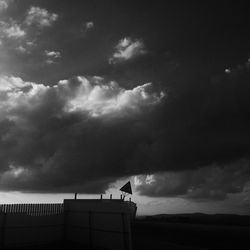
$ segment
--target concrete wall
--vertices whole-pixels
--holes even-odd
[[[67,230],[66,235],[67,240],[82,243],[80,244],[96,247],[100,247],[117,250],[128,250],[132,249],[131,242],[131,211],[129,206],[124,201],[118,200],[64,200],[64,206],[66,214],[66,226]]]

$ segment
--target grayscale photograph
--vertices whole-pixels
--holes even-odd
[[[0,250],[91,250],[197,250],[248,249],[250,230],[250,7],[247,1],[224,1],[172,0],[158,1],[126,0],[0,0]]]

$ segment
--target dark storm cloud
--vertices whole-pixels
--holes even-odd
[[[159,173],[152,175],[144,175],[135,177],[136,190],[142,195],[158,197],[174,197],[178,196],[184,198],[198,201],[213,200],[223,200],[227,198],[228,194],[232,194],[246,192],[250,182],[250,164],[249,160],[242,160],[225,165],[217,165],[215,164],[197,169],[193,170],[184,170],[177,172],[171,172]]]
[[[133,1],[133,7],[120,1],[111,1],[110,6],[99,1],[78,1],[74,4],[68,1],[26,1],[21,6],[20,1],[0,1],[8,3],[9,7],[2,3],[2,12],[7,16],[0,20],[0,70],[9,75],[25,75],[24,79],[33,79],[34,84],[15,77],[0,76],[0,188],[7,190],[62,192],[78,191],[91,193],[104,191],[110,183],[124,176],[156,174],[151,185],[137,187],[142,194],[153,196],[181,196],[194,199],[224,199],[228,193],[241,192],[249,177],[249,170],[242,170],[243,174],[237,175],[237,167],[241,171],[240,159],[244,159],[248,166],[250,144],[249,125],[249,64],[230,70],[211,79],[210,75],[215,75],[245,59],[250,47],[248,32],[249,11],[244,6],[232,8],[230,4],[222,6],[205,3],[168,4],[167,8],[162,4],[143,4]],[[54,80],[83,73],[94,75],[101,75],[106,77],[78,77],[61,81],[53,87]],[[176,186],[168,184],[169,177]],[[36,84],[46,79],[45,84]],[[236,187],[231,183],[239,181]],[[8,13],[14,15],[7,18]]]
[[[249,111],[250,104],[248,96],[250,89],[249,85],[250,75],[250,65],[248,61],[246,64],[230,70],[219,76],[215,77],[209,82],[194,82],[189,91],[187,90],[165,105],[161,113],[162,118],[159,126],[165,125],[164,128],[159,127],[159,138],[150,146],[142,148],[141,152],[146,158],[149,154],[152,166],[158,166],[162,171],[167,170],[167,172],[153,176],[142,176],[137,180],[139,193],[150,196],[181,196],[187,198],[199,200],[210,199],[225,199],[229,193],[241,193],[248,184],[249,186],[250,176],[249,152],[250,154]],[[169,92],[169,100],[171,95]]]
[[[250,179],[249,162],[249,120],[248,116],[249,100],[248,96],[249,90],[250,65],[248,64],[216,77],[209,82],[198,80],[189,85],[190,89],[175,95],[173,90],[164,95],[154,89],[152,84],[146,84],[127,90],[120,87],[117,82],[107,81],[101,77],[78,77],[62,81],[51,87],[23,81],[19,78],[9,77],[2,77],[0,86],[1,92],[1,101],[0,105],[1,117],[0,127],[1,131],[1,188],[8,190],[45,191],[64,192],[75,190],[92,193],[104,191],[110,183],[121,177],[144,174],[155,174],[148,182],[152,185],[145,184],[137,187],[141,194],[152,196],[182,196],[192,199],[225,199],[228,193],[241,192]],[[158,171],[166,173],[158,175]]]
[[[0,106],[1,119],[0,124],[1,133],[0,148],[1,173],[0,184],[2,190],[12,190],[68,192],[75,190],[92,193],[104,191],[111,182],[122,176],[127,176],[134,172],[127,164],[137,144],[142,143],[147,139],[147,124],[144,125],[145,115],[160,102],[163,97],[163,93],[158,93],[154,91],[150,83],[142,85],[130,90],[123,89],[115,82],[106,82],[102,77],[77,77],[73,79],[60,81],[57,85],[51,87],[23,81],[19,78],[2,76],[0,80],[1,99]]]

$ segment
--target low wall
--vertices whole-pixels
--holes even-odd
[[[64,231],[64,214],[51,215],[45,216],[33,216],[21,213],[0,213],[0,226],[1,224],[0,233],[0,247],[10,247],[28,245],[38,245],[47,243],[58,242],[63,239]]]
[[[72,241],[77,242],[92,247],[100,247],[117,250],[128,250],[132,249],[131,240],[131,210],[127,204],[120,200],[64,200],[66,231],[66,239]]]

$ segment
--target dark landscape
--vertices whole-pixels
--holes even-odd
[[[222,214],[209,215],[208,214],[182,214],[170,215],[166,214],[150,216],[138,216],[132,224],[132,242],[133,250],[144,250],[157,249],[161,250],[165,249],[174,250],[182,250],[234,249],[247,249],[246,247],[249,242],[250,224],[250,216]],[[71,250],[90,249],[107,249],[105,248],[92,248],[71,242],[67,242],[36,246],[28,246],[9,249],[15,250],[19,249],[26,250],[32,249],[36,250],[55,249]]]
[[[164,215],[146,216],[142,218],[138,218],[133,226],[133,250],[140,249],[246,249],[245,246],[249,243],[250,223],[250,216],[230,215],[218,214],[214,215],[198,214],[182,214],[178,215]]]

